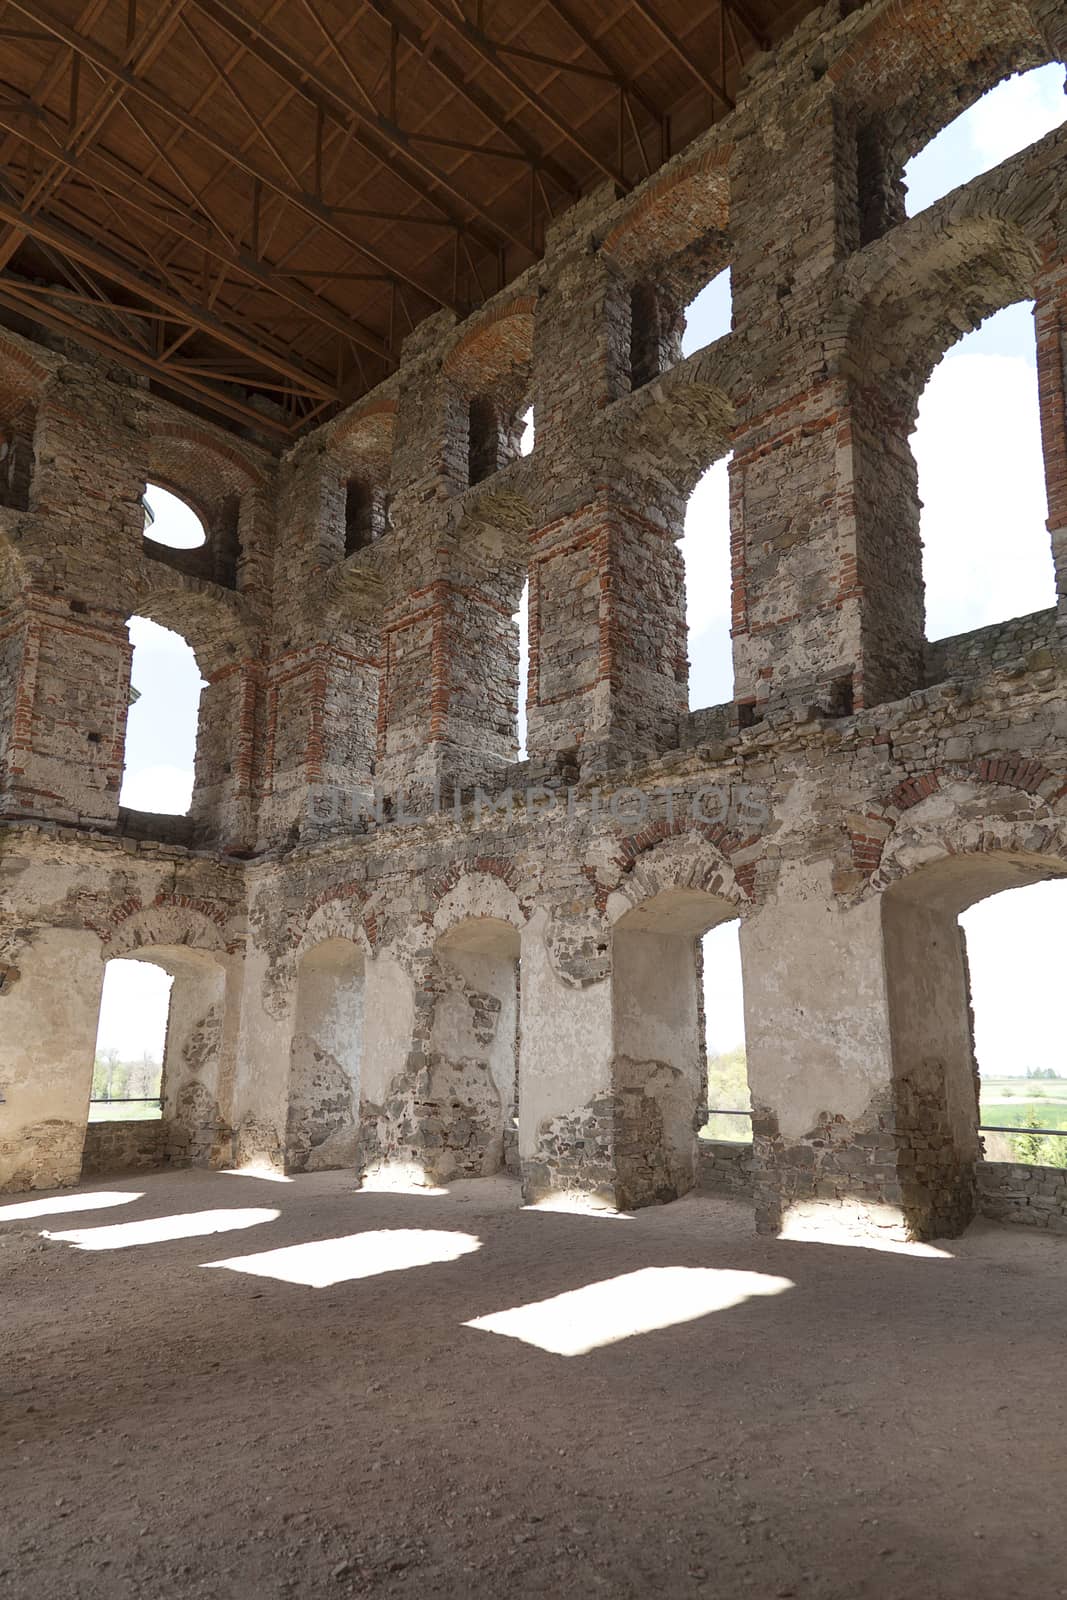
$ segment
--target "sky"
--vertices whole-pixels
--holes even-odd
[[[913,444],[919,468],[929,637],[939,638],[1055,603],[1041,459],[1032,314],[1027,305],[1001,312],[954,347],[936,370],[923,397]],[[1054,1012],[1061,972],[1067,884],[1042,884],[998,896],[965,912],[979,1064],[986,1073],[1024,1072],[1028,1066],[1052,1065],[1067,1073],[1067,1057]],[[143,696],[131,711],[123,805],[173,812],[188,808],[200,679],[192,653],[179,637],[142,620],[133,621],[134,683]],[[1052,66],[1009,80],[994,90],[929,145],[906,169],[908,213],[913,216],[953,188],[1006,159],[1061,123],[1067,114],[1062,67]],[[725,461],[706,474],[691,498],[682,545],[687,574],[691,707],[703,707],[732,699],[727,478]],[[139,1057],[151,1030],[160,1049],[169,979],[146,963],[122,962],[108,968],[99,1043]],[[706,1007],[709,1052],[728,1050],[744,1040],[737,923],[714,930],[705,940]],[[730,329],[729,273],[723,273],[690,306],[683,349],[687,355]],[[157,513],[156,533],[172,542],[199,543],[203,534],[191,512],[173,497],[153,488],[148,497]],[[525,700],[525,610],[519,614],[524,667],[520,706]]]

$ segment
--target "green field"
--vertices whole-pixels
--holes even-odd
[[[984,1077],[981,1081],[981,1123],[985,1126],[1019,1128],[1021,1133],[983,1133],[987,1159],[1014,1161],[1032,1165],[1067,1166],[1067,1137],[1043,1136],[1032,1129],[1067,1129],[1067,1080],[1030,1079],[1019,1077]]]
[[[88,1121],[91,1123],[126,1120],[159,1120],[162,1114],[158,1102],[97,1102],[90,1105]]]

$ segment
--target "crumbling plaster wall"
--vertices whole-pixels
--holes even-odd
[[[1067,592],[1066,135],[1054,133],[910,221],[901,219],[902,162],[999,76],[1063,53],[1061,10],[1049,3],[898,5],[823,6],[754,71],[736,109],[630,195],[594,191],[554,222],[543,259],[461,325],[444,312],[415,328],[393,378],[276,461],[202,423],[180,440],[178,416],[129,379],[11,338],[34,429],[35,466],[24,509],[1,512],[5,834],[0,845],[0,958],[19,974],[0,989],[0,1051],[20,1103],[5,1134],[6,1182],[71,1181],[100,955],[130,912],[176,895],[216,908],[184,937],[226,958],[227,1121],[237,1161],[284,1165],[293,1109],[301,956],[323,939],[347,939],[363,951],[363,1029],[354,1162],[366,1176],[432,1182],[496,1162],[513,1032],[503,959],[447,947],[459,923],[504,923],[519,943],[518,1152],[530,1199],[574,1191],[612,1205],[666,1199],[692,1183],[700,1023],[695,962],[676,959],[695,936],[628,930],[625,914],[660,892],[685,890],[740,918],[754,1115],[753,1180],[760,1228],[838,1226],[922,1234],[963,1226],[973,1202],[974,1121],[965,970],[953,926],[959,908],[995,888],[1067,872],[1067,675],[1064,609],[931,648],[924,643],[915,472],[907,442],[922,384],[952,339],[1000,305],[1035,296],[1049,520],[1061,596]],[[117,800],[128,673],[124,618],[137,608],[187,633],[207,678],[190,851],[119,838]],[[686,499],[705,467],[729,454],[735,700],[689,714],[680,536]],[[195,570],[144,554],[138,495],[151,471],[218,520],[224,538]],[[733,331],[674,366],[673,311],[726,263],[733,272]],[[530,578],[529,761],[516,763],[516,603]],[[496,471],[470,483],[469,417],[476,400],[501,418]],[[348,548],[345,487],[357,479],[385,507],[370,543]],[[664,298],[633,384],[632,318],[652,288]],[[62,1015],[47,1001],[69,941],[75,980]],[[516,458],[514,418],[534,403],[534,453]],[[340,1008],[328,1053],[354,1048],[355,1013]],[[360,813],[375,785],[388,791],[377,826]],[[454,1092],[457,1062],[482,1085],[479,1097]],[[625,786],[645,796],[637,815],[610,801]],[[938,864],[948,860],[959,889],[943,899]],[[8,1016],[31,1028],[16,1049]],[[520,791],[542,786],[531,816]]]

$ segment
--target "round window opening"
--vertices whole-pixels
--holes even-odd
[[[200,520],[188,505],[175,495],[159,486],[150,483],[146,485],[143,501],[145,513],[144,536],[152,542],[176,550],[188,550],[203,546],[206,541],[206,533]]]

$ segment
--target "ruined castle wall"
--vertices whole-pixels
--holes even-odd
[[[196,951],[220,970],[175,1019],[175,1079],[209,1089],[188,1159],[216,1161],[229,1134],[238,1164],[300,1165],[331,1144],[366,1177],[432,1183],[499,1165],[514,1092],[510,1057],[517,1031],[518,1158],[531,1200],[576,1192],[611,1205],[671,1199],[694,1182],[693,1122],[701,1100],[697,971],[677,950],[726,915],[740,918],[754,1127],[752,1177],[758,1226],[915,1233],[962,1227],[974,1202],[975,1116],[965,965],[953,930],[964,906],[1001,888],[1067,874],[1067,639],[1064,607],[931,645],[924,638],[917,490],[908,437],[929,371],[962,332],[1004,305],[1035,297],[1049,527],[1061,595],[1067,592],[1067,412],[1064,389],[1067,134],[1055,132],[910,220],[903,218],[902,163],[988,86],[1063,49],[1057,12],[1041,3],[919,5],[824,6],[754,68],[736,109],[629,195],[598,189],[554,222],[542,260],[462,323],[443,311],[415,328],[389,381],[275,458],[165,406],[121,373],[13,338],[5,381],[33,442],[33,473],[0,524],[3,584],[0,1082],[10,1086],[1,1183],[70,1182],[78,1169],[101,963],[118,949]],[[206,679],[191,819],[167,841],[118,813],[133,612],[183,631]],[[688,714],[684,587],[678,548],[687,496],[708,464],[729,454],[734,700]],[[145,480],[166,482],[202,511],[211,549],[192,564],[147,549],[139,496]],[[301,965],[330,939],[362,952],[362,1045],[355,1084],[356,1008],[323,979],[311,1027],[301,1012]],[[733,272],[732,332],[679,361],[677,309],[727,263]],[[530,581],[529,760],[517,764],[516,605]],[[686,933],[631,922],[660,895],[687,908]],[[534,405],[534,451],[517,455],[518,421]],[[452,947],[464,924],[481,927],[487,942]]]

